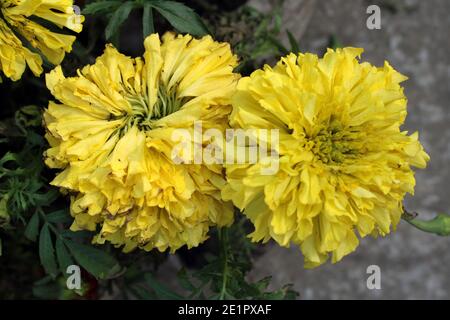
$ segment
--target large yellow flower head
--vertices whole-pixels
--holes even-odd
[[[116,245],[125,245],[124,252],[139,247],[149,250],[156,248],[162,251],[169,248],[172,252],[183,245],[196,246],[207,238],[208,227],[229,225],[234,217],[232,204],[221,201],[220,189],[225,184],[221,165],[177,164],[172,159],[172,150],[177,142],[172,140],[175,129],[194,129],[194,121],[201,121],[203,126],[225,131],[231,107],[229,99],[236,86],[238,75],[232,72],[238,61],[227,44],[215,42],[209,35],[200,39],[166,33],[161,40],[157,34],[151,35],[144,40],[145,51],[143,59],[139,57],[134,59],[121,54],[113,46],[107,46],[103,55],[97,58],[95,64],[86,66],[74,77],[65,78],[59,66],[47,75],[47,86],[60,103],[50,102],[44,116],[48,140],[51,146],[46,152],[46,162],[49,167],[63,169],[51,183],[71,192],[71,213],[74,217],[73,230],[83,229],[99,231],[93,242],[102,243],[106,240]]]
[[[305,258],[305,267],[314,267],[326,261],[331,252],[333,263],[355,250],[359,242],[356,233],[363,237],[367,235],[385,235],[398,224],[402,211],[402,200],[406,192],[413,194],[415,182],[412,166],[424,168],[429,158],[419,142],[417,133],[410,135],[399,129],[405,120],[407,100],[399,83],[407,79],[386,63],[380,68],[356,60],[364,50],[355,48],[329,50],[322,59],[312,54],[289,55],[281,60],[273,69],[268,66],[240,80],[232,104],[231,124],[235,127],[248,129],[266,128],[279,130],[279,145],[269,146],[277,151],[279,169],[274,175],[260,175],[260,169],[268,164],[261,161],[253,164],[230,165],[227,169],[227,179],[229,184],[223,191],[224,199],[231,199],[254,224],[255,230],[251,235],[254,241],[268,241],[271,237],[282,246],[288,246],[291,242],[300,246]]]
[[[79,33],[82,29],[83,16],[75,13],[73,7],[73,0],[0,0],[0,69],[5,76],[15,81],[20,79],[27,65],[36,77],[42,73],[42,59],[41,54],[53,64],[57,65],[62,61],[66,52],[70,52],[72,48],[72,44],[75,40],[75,36],[54,32],[40,24],[37,19],[41,19],[60,28],[67,28]],[[30,50],[27,46],[29,45],[36,50]]]

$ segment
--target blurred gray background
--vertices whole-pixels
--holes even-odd
[[[438,212],[450,213],[449,171],[450,149],[450,44],[449,40],[450,24],[450,1],[444,0],[413,1],[319,0],[285,0],[283,17],[284,25],[299,39],[301,51],[322,53],[328,42],[330,35],[334,35],[343,46],[364,47],[363,59],[381,66],[386,58],[398,71],[410,77],[404,84],[406,96],[409,100],[406,128],[412,132],[419,130],[420,139],[431,158],[427,169],[416,172],[417,183],[415,196],[407,198],[406,207],[411,211],[418,211],[421,218],[429,218]],[[383,238],[364,238],[355,252],[344,258],[340,263],[333,265],[329,263],[312,270],[304,270],[302,256],[298,248],[284,249],[272,244],[255,262],[255,269],[250,278],[257,279],[267,275],[273,275],[272,287],[277,288],[286,283],[292,283],[303,299],[450,299],[450,237],[440,237],[422,232],[402,221],[397,232]],[[372,263],[381,267],[381,290],[368,290],[366,286],[366,267]],[[372,3],[381,7],[381,30],[366,29],[366,9]],[[249,3],[262,10],[270,10],[270,1],[254,0]]]
[[[406,128],[412,132],[419,131],[421,141],[431,158],[427,169],[416,171],[417,184],[415,196],[406,198],[406,208],[410,211],[417,211],[423,219],[432,218],[436,212],[450,213],[449,172],[450,148],[450,50],[449,34],[450,28],[450,0],[392,0],[378,1],[356,0],[285,0],[283,11],[283,26],[291,31],[300,44],[300,50],[322,54],[327,46],[331,35],[335,36],[341,45],[365,48],[362,59],[381,66],[386,59],[399,71],[410,78],[404,84],[409,101]],[[300,295],[298,299],[450,299],[450,237],[442,237],[422,232],[402,221],[397,231],[384,238],[363,238],[357,250],[335,265],[328,263],[312,270],[304,270],[301,251],[294,246],[289,249],[270,244],[264,246],[263,254],[255,258],[254,269],[249,276],[250,280],[258,280],[269,275],[273,275],[272,290],[291,282]],[[158,277],[167,283],[173,282],[174,275],[180,266],[177,256],[172,256],[159,270]],[[372,3],[381,7],[381,30],[369,30],[366,26],[367,15],[366,10]],[[369,290],[366,286],[367,276],[366,270],[369,265],[378,265],[381,269],[381,290]],[[272,10],[270,0],[251,0],[248,4],[266,13]],[[287,36],[283,43],[288,44]]]

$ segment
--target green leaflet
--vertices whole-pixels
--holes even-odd
[[[51,236],[49,227],[46,222],[42,227],[39,239],[39,254],[42,266],[43,266],[46,272],[54,278],[58,272],[57,264],[56,264],[54,248],[53,243]]]
[[[130,1],[122,4],[114,13],[109,21],[107,26],[105,30],[105,33],[106,39],[110,39],[115,35],[118,33],[120,27],[128,17],[132,10],[136,5],[136,3]]]
[[[32,241],[36,241],[37,237],[39,233],[39,213],[37,212],[35,212],[29,221],[26,228],[24,233],[25,237]]]
[[[81,244],[73,241],[66,240],[65,243],[73,256],[78,263],[85,269],[90,273],[96,277],[101,279],[106,278],[111,275],[118,271],[119,265],[115,258],[103,251],[88,245]]]
[[[184,33],[188,33],[195,36],[203,36],[209,33],[208,29],[202,21],[200,17],[190,8],[186,6],[181,3],[173,1],[151,1],[150,3],[162,16],[168,20],[170,24],[180,32]]]
[[[143,23],[143,35],[144,39],[149,35],[155,32],[154,28],[153,13],[152,6],[150,2],[146,2],[144,5],[142,21]]]
[[[142,19],[143,36],[145,37],[155,32],[153,14],[153,8],[160,14],[179,32],[184,33],[188,33],[194,36],[203,36],[210,33],[208,29],[199,16],[189,7],[179,2],[173,1],[147,0],[132,0],[128,1],[97,1],[86,5],[83,10],[83,14],[88,15],[103,15],[109,20],[105,32],[106,39],[109,40],[118,37],[120,28],[128,18],[132,10],[140,8],[143,12]]]

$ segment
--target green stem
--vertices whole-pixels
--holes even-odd
[[[222,228],[218,229],[218,236],[220,247],[220,257],[223,264],[222,277],[222,285],[219,297],[219,300],[224,300],[226,297],[227,290],[228,274],[228,229],[224,227],[225,228]]]
[[[418,213],[414,212],[410,212],[403,208],[403,213],[402,218],[410,224],[420,230],[425,232],[432,233],[442,236],[450,236],[450,215],[444,214],[437,214],[433,219],[429,220],[425,220],[417,219]]]

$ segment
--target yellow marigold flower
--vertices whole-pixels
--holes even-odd
[[[402,200],[406,192],[413,194],[415,181],[411,166],[424,168],[429,158],[419,142],[417,133],[408,136],[406,131],[400,131],[400,125],[405,121],[407,100],[399,83],[407,79],[386,63],[379,69],[368,63],[359,63],[357,59],[364,50],[355,48],[329,50],[322,59],[312,54],[289,55],[281,60],[273,69],[268,66],[239,81],[232,103],[231,126],[239,128],[270,128],[279,130],[279,146],[269,146],[278,152],[279,170],[273,175],[260,175],[260,169],[268,164],[261,161],[251,164],[227,166],[227,178],[229,185],[222,191],[223,199],[231,199],[254,224],[255,230],[251,235],[253,241],[268,241],[271,237],[282,246],[288,246],[291,242],[299,245],[304,255],[306,267],[314,267],[325,262],[331,252],[333,263],[355,250],[359,243],[356,232],[362,237],[369,235],[387,235],[398,224],[402,211]]]
[[[42,19],[61,28],[65,27],[76,32],[81,32],[82,28],[83,16],[74,14],[73,0],[0,0],[0,69],[5,76],[15,81],[20,79],[27,65],[36,77],[42,73],[42,59],[41,54],[52,63],[56,65],[61,63],[66,52],[70,52],[72,48],[72,43],[76,40],[75,36],[54,32],[39,24],[34,18]],[[38,50],[38,53],[27,48],[28,43],[33,48]]]
[[[138,246],[146,250],[156,248],[163,251],[169,248],[172,252],[184,245],[194,247],[206,239],[209,227],[229,225],[233,218],[233,205],[221,200],[220,191],[225,182],[221,165],[175,164],[171,159],[171,152],[177,142],[172,141],[172,133],[177,129],[192,129],[195,121],[201,121],[205,127],[213,127],[223,131],[228,127],[228,118],[231,108],[229,97],[237,85],[238,75],[232,72],[238,61],[227,44],[215,42],[209,35],[200,39],[168,33],[161,40],[157,34],[151,35],[144,40],[145,51],[143,59],[126,57],[109,44],[93,65],[86,66],[74,77],[65,78],[59,66],[46,76],[47,86],[60,103],[50,102],[43,118],[48,131],[46,136],[51,146],[46,152],[46,162],[49,167],[63,169],[51,183],[71,192],[71,213],[74,218],[71,230],[87,229],[99,231],[93,241],[97,243],[108,241],[129,251]]]

